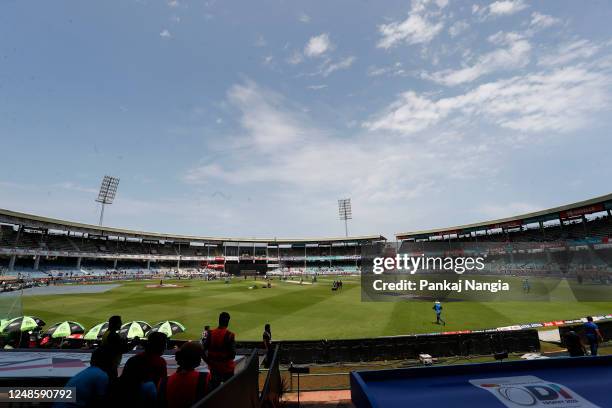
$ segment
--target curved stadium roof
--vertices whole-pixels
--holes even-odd
[[[588,214],[612,209],[612,193],[609,194],[578,202],[548,209],[505,218],[463,225],[418,231],[397,233],[396,236],[397,240],[416,239],[427,238],[433,236],[449,235],[467,233],[497,228],[510,228],[532,223],[542,222],[559,219],[565,219],[572,218]]]
[[[141,231],[110,227],[106,227],[51,218],[8,210],[0,208],[0,223],[19,225],[31,228],[59,230],[89,234],[99,236],[106,236],[171,241],[212,243],[233,242],[279,244],[308,244],[344,242],[376,241],[387,240],[381,235],[354,236],[350,237],[290,238],[256,238],[234,237],[215,237],[184,235]],[[395,237],[399,240],[427,238],[431,236],[436,236],[467,233],[497,228],[510,228],[532,223],[572,218],[586,214],[608,210],[612,210],[612,193],[590,199],[544,210],[499,219],[449,227],[418,231],[397,233]]]
[[[30,228],[76,232],[100,236],[135,238],[150,240],[178,241],[185,242],[219,243],[228,242],[282,244],[318,244],[322,243],[376,241],[386,240],[383,236],[379,235],[344,237],[302,238],[240,238],[196,236],[148,232],[86,224],[13,211],[0,208],[0,223],[25,226]]]

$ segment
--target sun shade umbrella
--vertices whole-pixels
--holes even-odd
[[[0,319],[0,331],[1,333],[4,329],[4,328],[10,320],[11,319]]]
[[[147,323],[143,321],[132,321],[124,324],[121,328],[119,332],[120,336],[124,337],[128,339],[132,339],[135,337],[145,338],[149,330],[151,330],[151,326]]]
[[[80,334],[84,333],[85,329],[80,323],[72,321],[64,321],[53,325],[43,333],[53,338],[64,338],[74,334]]]
[[[12,319],[5,323],[5,324],[2,328],[2,333],[22,332],[36,329],[45,325],[44,321],[38,318],[30,316],[20,316]]]
[[[186,329],[182,324],[176,321],[165,321],[155,324],[151,329],[150,334],[154,332],[160,332],[164,334],[169,338],[175,334],[184,332]]]
[[[101,338],[103,334],[107,331],[108,327],[108,322],[104,322],[98,324],[93,327],[85,334],[84,339],[85,340],[97,340]]]

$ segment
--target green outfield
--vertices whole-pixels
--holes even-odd
[[[198,338],[205,324],[214,325],[220,311],[229,311],[232,317],[231,326],[241,340],[260,340],[264,323],[271,323],[275,339],[325,339],[369,337],[496,327],[514,324],[574,318],[592,314],[606,314],[612,312],[612,302],[596,302],[580,303],[561,290],[548,302],[521,301],[503,302],[446,302],[443,315],[448,324],[443,328],[436,324],[430,301],[362,302],[359,279],[343,279],[344,287],[340,292],[331,292],[331,279],[321,279],[313,285],[302,285],[275,280],[271,289],[248,289],[255,282],[237,279],[228,284],[221,281],[206,282],[197,280],[165,282],[186,285],[180,288],[145,288],[154,281],[127,282],[105,293],[32,296],[23,296],[23,313],[41,318],[49,324],[68,319],[80,322],[88,328],[114,314],[120,314],[124,320],[144,320],[152,324],[162,320],[179,320],[189,329],[178,338]],[[259,287],[263,281],[256,281]]]

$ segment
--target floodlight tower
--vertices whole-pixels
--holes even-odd
[[[102,181],[100,188],[98,197],[95,201],[102,204],[100,217],[99,221],[99,225],[102,226],[103,221],[104,209],[106,204],[112,204],[116,195],[118,185],[120,179],[116,177],[105,175]]]
[[[347,220],[352,219],[351,198],[347,198],[345,199],[339,199],[338,202],[339,212],[339,216],[340,220],[344,220],[345,224],[345,234],[348,238],[348,225]]]

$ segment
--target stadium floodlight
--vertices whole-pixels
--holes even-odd
[[[116,195],[119,182],[120,178],[105,175],[102,181],[100,188],[98,197],[95,201],[102,204],[99,222],[99,225],[102,226],[105,205],[112,204],[114,200]]]
[[[348,238],[348,219],[352,219],[351,198],[345,199],[338,199],[339,216],[340,220],[344,220],[345,224],[345,234]]]

